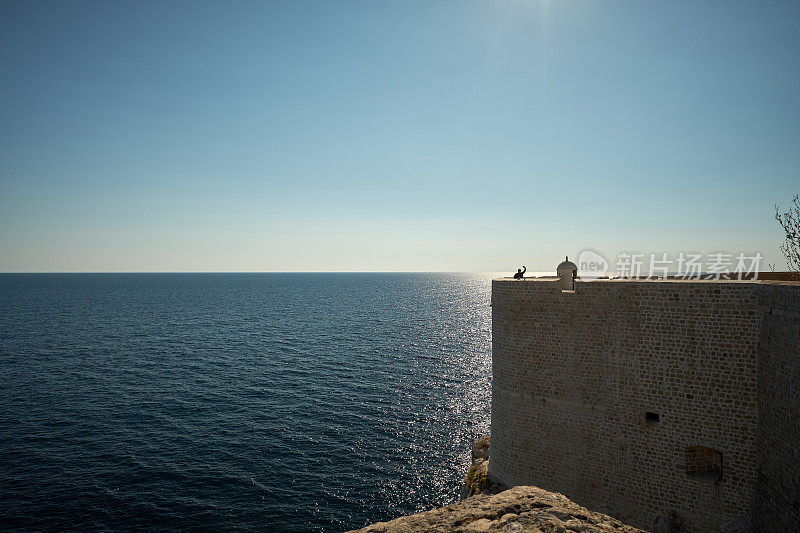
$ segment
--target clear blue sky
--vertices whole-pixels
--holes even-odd
[[[759,251],[782,267],[781,236],[772,208],[800,191],[800,2],[513,1],[211,2],[163,2],[0,1],[0,271],[253,271],[344,270],[456,271],[509,270],[525,262],[530,270],[551,270],[562,257],[590,246],[614,257],[618,252]]]

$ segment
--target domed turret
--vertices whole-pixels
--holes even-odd
[[[557,270],[557,276],[561,278],[562,282],[562,290],[574,290],[574,281],[577,276],[577,265],[570,261],[569,262],[568,255],[563,262],[558,265]]]

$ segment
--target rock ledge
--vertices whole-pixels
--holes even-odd
[[[401,517],[388,522],[379,522],[356,531],[364,533],[398,533],[432,531],[440,532],[449,531],[460,532],[491,531],[563,533],[572,532],[622,532],[631,533],[643,531],[623,524],[612,517],[585,509],[562,495],[531,486],[519,486],[493,495],[479,494],[452,505],[412,515]]]

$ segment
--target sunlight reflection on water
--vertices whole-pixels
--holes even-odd
[[[11,527],[128,528],[219,528],[335,531],[454,502],[467,469],[472,438],[488,433],[490,401],[490,274],[332,274],[0,275],[0,361],[3,369],[2,397],[7,413],[0,423],[4,439],[0,451],[6,459],[0,478],[0,519]]]

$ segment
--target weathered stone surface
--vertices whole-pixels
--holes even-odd
[[[758,298],[759,309],[763,317],[758,350],[758,474],[752,512],[752,521],[756,531],[800,531],[800,419],[800,284],[764,283],[760,288]]]
[[[464,484],[461,491],[461,499],[478,494],[496,494],[509,488],[494,482],[488,477],[488,465],[490,445],[490,435],[474,440],[472,451],[472,464],[464,480]]]
[[[680,533],[685,531],[685,519],[678,513],[674,510],[670,509],[657,519],[650,533]]]
[[[631,533],[641,531],[606,515],[585,509],[560,494],[548,492],[534,486],[518,486],[495,495],[480,494],[449,506],[370,525],[357,531],[364,533],[448,532],[506,531],[511,532],[624,532]]]
[[[536,484],[544,489],[561,492],[579,504],[614,515],[625,522],[641,528],[696,532],[748,527],[744,516],[750,511],[756,531],[800,531],[800,307],[800,283],[783,281],[579,280],[573,291],[562,291],[560,279],[494,280],[492,294],[493,353],[492,438],[488,475],[507,486]]]

